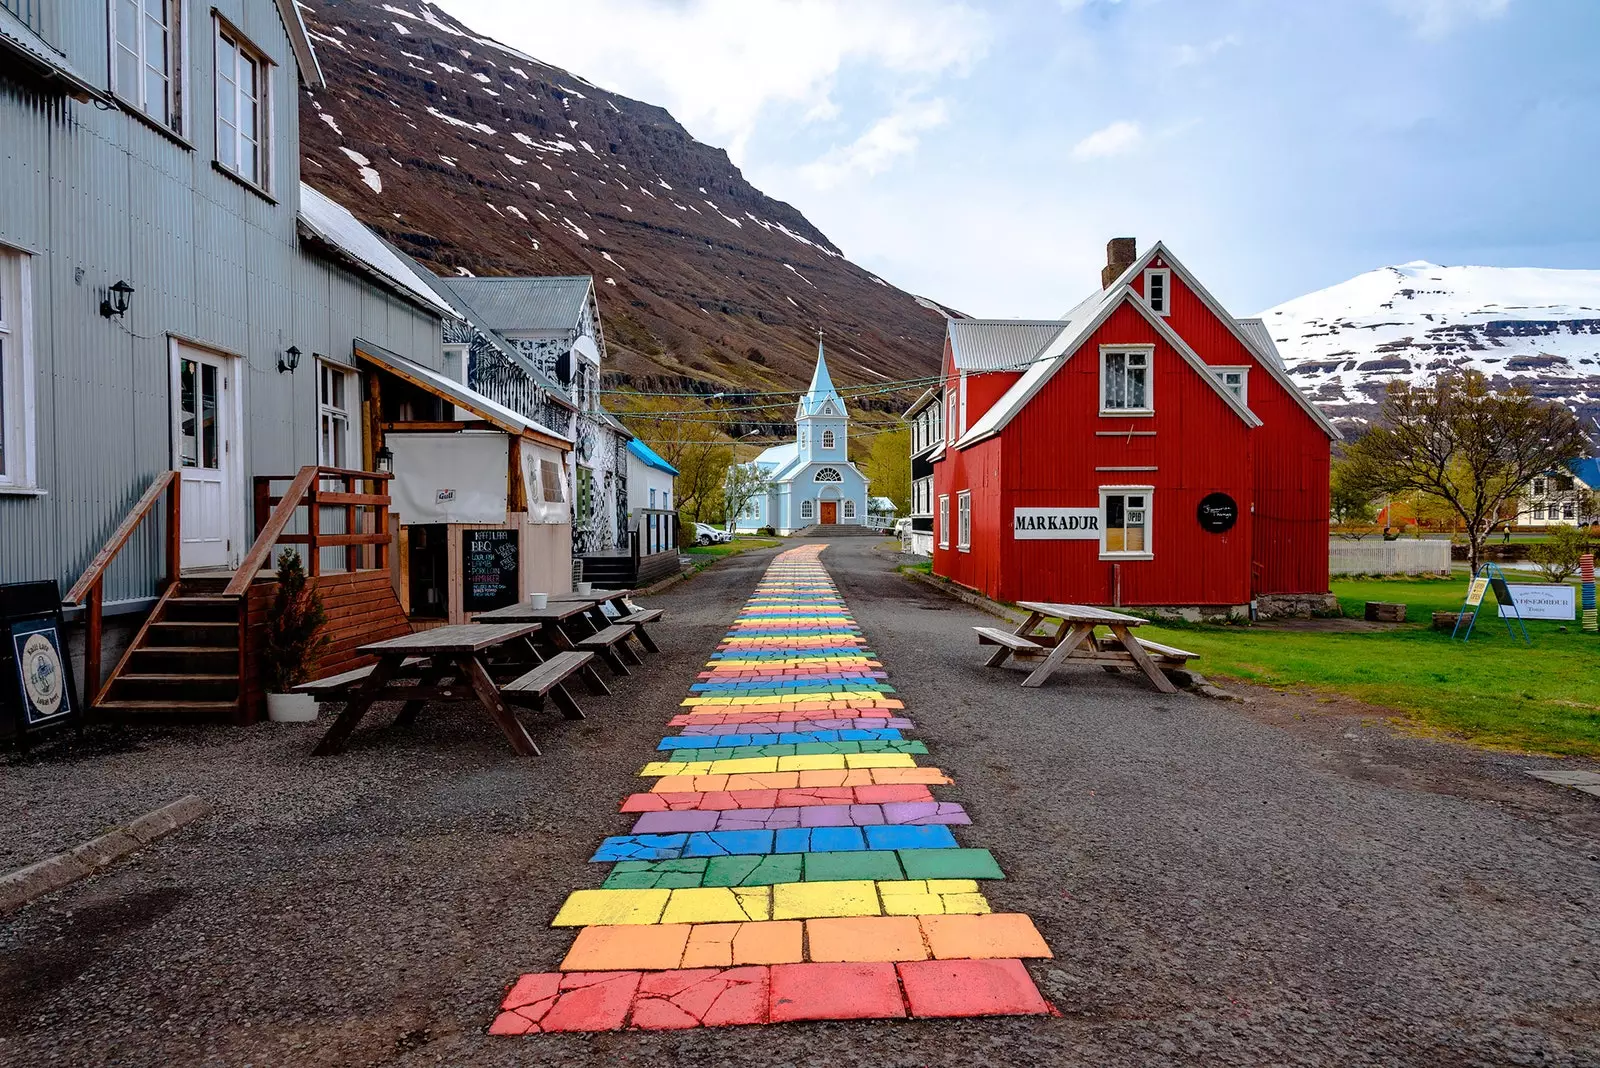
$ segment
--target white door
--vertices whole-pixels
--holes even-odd
[[[240,553],[233,521],[243,496],[236,477],[237,389],[235,359],[174,343],[172,385],[175,466],[181,471],[182,523],[181,566],[185,569],[234,566]]]

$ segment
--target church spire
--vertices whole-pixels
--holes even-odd
[[[806,415],[816,415],[830,398],[836,403],[836,410],[840,415],[844,414],[843,402],[832,383],[826,362],[821,330],[818,330],[818,354],[813,376],[808,390],[802,401],[802,412]]]

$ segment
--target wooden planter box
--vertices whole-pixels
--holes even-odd
[[[1432,617],[1432,628],[1441,631],[1454,631],[1463,614],[1456,612],[1433,612]]]
[[[1368,621],[1397,623],[1406,621],[1407,605],[1402,603],[1378,602],[1370,601],[1365,603],[1365,611],[1364,618]]]

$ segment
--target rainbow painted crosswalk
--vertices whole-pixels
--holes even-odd
[[[680,733],[663,739],[620,811],[637,816],[629,833],[604,839],[591,860],[613,864],[602,888],[571,892],[554,919],[555,926],[577,928],[576,938],[557,971],[524,975],[509,989],[491,1034],[683,1028],[821,1020],[1050,1013],[1021,960],[1051,956],[1029,916],[993,912],[979,882],[1004,877],[988,850],[962,847],[951,828],[972,822],[961,805],[936,800],[930,787],[951,782],[939,769],[917,764],[927,746],[903,735],[914,726],[819,560],[824,545],[787,550],[775,560],[671,722]]]

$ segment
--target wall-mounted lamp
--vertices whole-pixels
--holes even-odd
[[[293,373],[300,364],[301,351],[296,346],[290,345],[278,359],[277,368],[280,373],[286,372]]]
[[[385,444],[379,448],[375,455],[375,462],[377,470],[382,473],[393,474],[394,454]]]
[[[128,309],[129,303],[129,298],[135,291],[133,287],[125,281],[119,280],[107,290],[107,298],[102,300],[100,307],[100,313],[107,318],[124,315]]]

